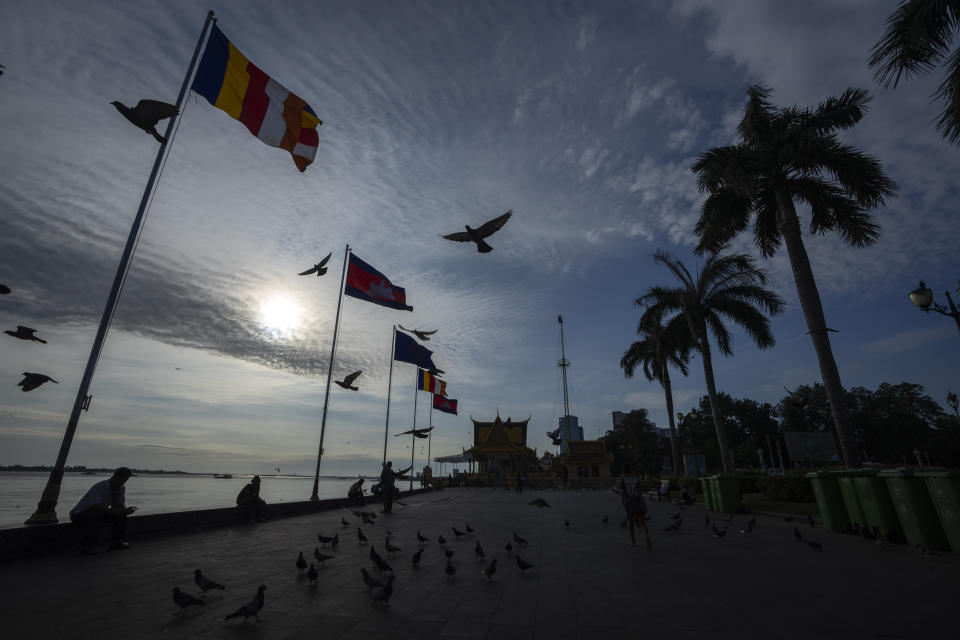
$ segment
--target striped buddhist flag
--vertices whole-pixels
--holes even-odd
[[[298,169],[302,172],[313,162],[319,142],[317,128],[322,122],[304,100],[290,92],[249,61],[225,36],[214,24],[192,85],[193,91],[206,98],[210,103],[244,124],[252,134],[268,145],[289,151]]]
[[[423,369],[418,369],[418,390],[428,391],[439,395],[446,396],[446,383]]]

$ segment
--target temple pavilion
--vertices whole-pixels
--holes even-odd
[[[510,417],[503,421],[498,413],[495,420],[490,422],[477,421],[471,417],[474,428],[474,445],[465,453],[469,454],[473,462],[473,470],[485,476],[486,484],[493,486],[513,486],[517,473],[529,474],[539,469],[538,456],[536,451],[526,446],[529,416],[527,420],[514,422]]]
[[[610,468],[614,457],[606,452],[604,440],[569,441],[567,453],[557,458],[554,464],[555,473],[561,476],[563,484],[570,488],[600,488],[612,486],[614,481]]]

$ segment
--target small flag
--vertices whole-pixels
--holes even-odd
[[[444,396],[446,395],[445,387],[446,383],[423,369],[418,369],[418,390],[426,391],[438,394]]]
[[[268,145],[289,151],[298,169],[303,172],[314,160],[319,142],[317,128],[322,122],[304,100],[290,92],[250,62],[225,36],[214,24],[192,85],[192,90],[204,97],[213,105],[245,125],[252,134]]]
[[[394,359],[400,361],[431,369],[436,368],[431,358],[433,352],[419,344],[411,337],[406,334],[395,330],[395,338]]]
[[[458,400],[448,398],[435,394],[433,397],[433,408],[439,411],[456,415],[457,413],[457,408]]]
[[[354,255],[350,254],[346,283],[344,293],[349,296],[357,298],[380,305],[396,309],[412,311],[413,307],[406,304],[405,288],[395,286],[381,273]],[[434,368],[431,363],[430,368]]]

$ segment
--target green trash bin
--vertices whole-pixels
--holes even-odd
[[[874,469],[861,469],[854,472],[853,482],[861,507],[867,528],[871,534],[878,535],[892,542],[899,543],[904,542],[905,538],[887,484],[882,478],[878,477],[879,471]]]
[[[834,472],[839,490],[845,507],[847,519],[851,527],[850,532],[859,532],[862,528],[866,526],[866,520],[853,481],[857,470],[843,470]]]
[[[722,513],[739,513],[741,510],[741,499],[740,482],[738,477],[733,475],[719,475],[714,477],[715,499],[718,503],[717,510]]]
[[[818,471],[805,474],[811,484],[816,500],[820,516],[825,529],[834,533],[841,533],[849,530],[850,521],[838,481],[838,473],[831,471]]]
[[[950,546],[923,478],[917,476],[913,469],[900,468],[881,472],[877,476],[885,481],[907,543],[912,546],[923,545],[932,549],[949,549]]]
[[[712,493],[708,477],[697,478],[701,486],[705,507],[712,512],[714,509]]]
[[[929,494],[936,509],[941,525],[948,540],[953,553],[960,554],[960,471],[917,471],[916,476],[923,479],[927,486]]]
[[[717,476],[710,476],[708,479],[708,484],[711,495],[711,500],[714,511],[720,511],[720,498],[717,483]]]

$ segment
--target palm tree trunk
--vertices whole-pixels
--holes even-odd
[[[779,227],[785,243],[800,303],[817,357],[835,428],[845,465],[849,468],[860,468],[862,463],[847,410],[844,390],[832,351],[821,301],[807,253],[803,242],[799,220],[792,199],[787,195],[778,192]]]
[[[705,326],[698,328],[690,322],[692,334],[698,337],[698,349],[702,357],[705,379],[709,401],[711,406],[711,412],[720,451],[724,473],[732,473],[734,468],[725,432],[720,419],[720,413],[712,365],[712,359]]]
[[[671,441],[671,449],[674,472],[678,477],[681,473],[679,463],[677,435],[674,418],[674,409],[672,395],[672,391],[670,379],[666,364],[664,363],[663,369],[662,384],[665,393]]]

